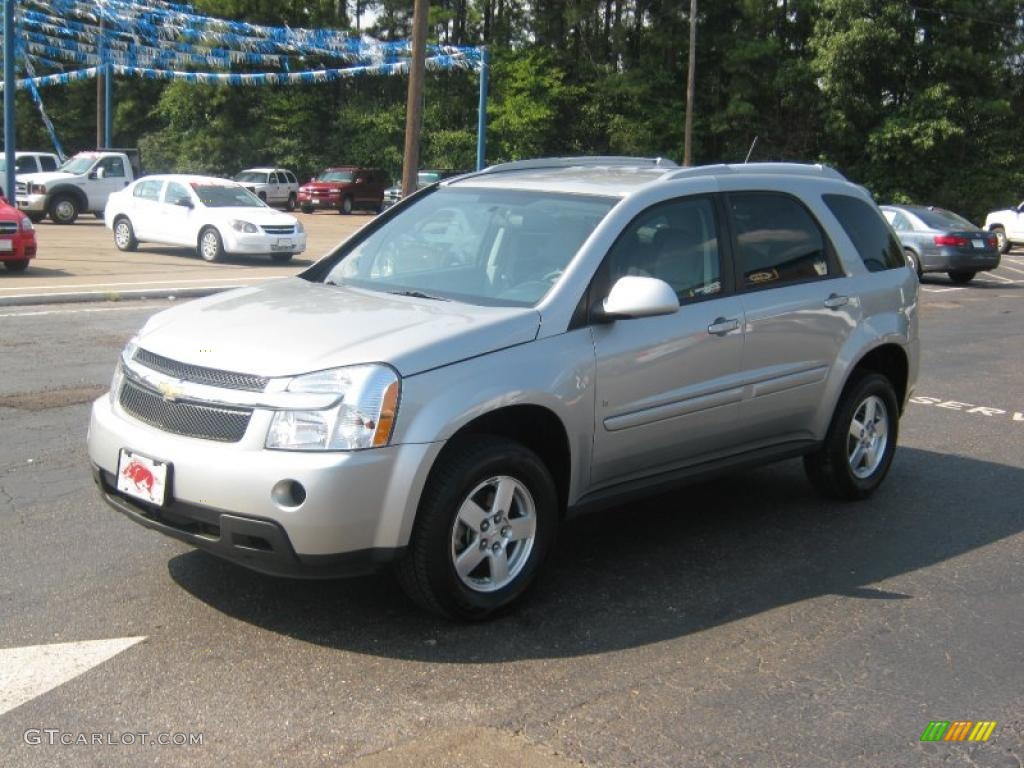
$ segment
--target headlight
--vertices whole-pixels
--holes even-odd
[[[330,193],[340,193],[342,189],[338,188],[332,188],[327,190]]]
[[[46,194],[46,189],[45,185],[39,184],[28,184],[28,194]]]
[[[256,226],[249,222],[241,220],[234,219],[230,221],[231,227],[237,231],[247,233],[257,233],[260,231]]]
[[[23,217],[21,221],[21,227],[22,231],[28,232],[34,230],[34,226],[31,221],[28,217]]]
[[[112,404],[116,401],[124,379],[124,364],[132,359],[138,347],[138,337],[133,337],[126,345],[122,351],[121,355],[117,362],[110,387],[109,397]]]
[[[394,370],[384,365],[370,364],[329,370],[296,377],[287,386],[286,391],[315,394],[337,394],[340,398],[334,407],[315,411],[275,411],[265,443],[267,449],[306,450],[354,450],[387,445],[391,437],[400,397],[400,380]]]
[[[304,228],[301,222],[297,221],[296,220],[295,228],[295,232],[298,233],[304,233]]]

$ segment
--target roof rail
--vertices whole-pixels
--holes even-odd
[[[580,156],[576,157],[562,157],[540,158],[508,162],[490,166],[474,173],[473,176],[522,170],[566,168],[583,166],[588,167],[646,167],[671,169],[679,167],[674,161],[663,157],[652,158],[621,156]]]
[[[693,176],[731,174],[769,174],[793,176],[813,176],[836,179],[846,181],[845,177],[832,167],[820,164],[808,164],[784,162],[760,162],[740,164],[720,164],[682,168],[666,176],[663,180],[671,180]]]

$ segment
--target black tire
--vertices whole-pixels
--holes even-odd
[[[898,439],[899,407],[893,386],[887,377],[877,373],[858,372],[847,384],[837,405],[824,442],[818,450],[804,457],[805,470],[812,484],[822,495],[841,500],[857,500],[866,498],[874,492],[884,479],[890,468]],[[858,476],[851,466],[851,442],[854,438],[851,434],[854,418],[871,397],[877,398],[884,405],[887,424],[887,440],[877,465],[867,476]]]
[[[26,271],[29,265],[29,259],[23,259],[25,260],[9,261],[5,261],[4,264],[6,269],[11,272],[18,273]]]
[[[48,212],[51,219],[54,223],[65,225],[73,224],[76,221],[79,214],[79,206],[78,202],[73,195],[67,194],[58,194],[51,199],[48,206]]]
[[[553,542],[558,522],[558,497],[554,482],[545,465],[536,454],[520,444],[504,438],[488,436],[471,436],[450,447],[433,469],[423,491],[408,548],[396,565],[397,577],[407,594],[424,609],[447,617],[465,620],[481,620],[508,606],[521,596],[533,581]],[[534,506],[535,527],[532,547],[527,550],[523,563],[505,586],[493,591],[482,591],[468,587],[456,572],[454,540],[459,510],[475,489],[496,476],[510,477],[527,489]],[[488,542],[481,537],[472,540],[463,552],[475,549],[479,540],[481,551],[488,551]],[[490,536],[498,536],[497,520]],[[483,526],[491,522],[486,517]]]
[[[314,208],[312,206],[304,205],[302,206],[301,207],[301,211],[305,214],[311,214],[314,212]]]
[[[350,215],[354,209],[354,205],[352,197],[347,195],[343,197],[343,198],[339,206],[339,213],[346,215]]]
[[[974,279],[976,272],[974,271],[952,271],[947,274],[953,283],[962,285],[969,283]]]
[[[36,212],[26,213],[26,214],[32,223],[35,224],[41,223],[45,219],[46,215],[45,213]]]
[[[286,210],[290,212],[295,210],[297,203],[297,197],[295,192],[290,193],[286,203]]]
[[[920,280],[923,276],[923,269],[919,258],[914,251],[905,247],[904,252],[906,257],[916,272]]]
[[[217,230],[213,227],[207,227],[200,232],[197,248],[198,255],[204,260],[208,262],[216,262],[222,260],[224,255],[223,241]]]
[[[1009,252],[1012,246],[1005,233],[1005,228],[1001,226],[993,226],[991,232],[997,236],[998,244],[998,248],[1001,254],[1005,254]]]
[[[129,219],[125,216],[120,216],[113,222],[114,238],[115,246],[120,250],[126,252],[132,252],[137,249],[139,242],[135,236],[133,227]]]
[[[278,263],[286,263],[290,261],[293,257],[293,253],[289,252],[278,252],[274,253],[271,253],[270,256],[273,262]]]

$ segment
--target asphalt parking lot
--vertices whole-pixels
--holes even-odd
[[[838,506],[816,497],[794,460],[571,522],[563,529],[555,557],[527,602],[495,622],[469,626],[440,621],[413,608],[389,575],[316,583],[281,580],[249,573],[136,526],[102,504],[93,488],[84,447],[89,401],[105,390],[122,343],[166,300],[0,308],[0,514],[5,538],[0,566],[0,673],[12,676],[0,689],[0,765],[551,766],[1021,766],[1024,753],[1024,257],[1018,250],[998,271],[962,288],[929,276],[921,291],[922,372],[901,426],[900,449],[887,482],[870,502]],[[932,720],[997,721],[987,743],[921,743],[921,734]],[[42,668],[54,684],[41,690],[18,689],[16,671]],[[161,734],[201,735],[202,744],[151,744]]]

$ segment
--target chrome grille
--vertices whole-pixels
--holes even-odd
[[[16,182],[16,187],[15,185],[16,194],[24,195],[27,194],[27,182]]]
[[[296,228],[292,225],[273,225],[265,226],[267,225],[261,227],[266,233],[274,235],[285,235],[294,234]]]
[[[269,380],[265,377],[215,369],[175,361],[140,348],[135,352],[133,359],[145,367],[176,378],[202,384],[226,388],[259,392],[264,390]]]
[[[126,378],[120,391],[119,402],[125,410],[139,420],[165,431],[185,436],[224,442],[237,442],[242,438],[246,430],[252,413],[250,409],[215,406],[189,401],[166,401],[162,395]]]
[[[0,222],[0,234],[4,235],[8,235],[13,234],[17,231],[18,225],[14,222]]]

